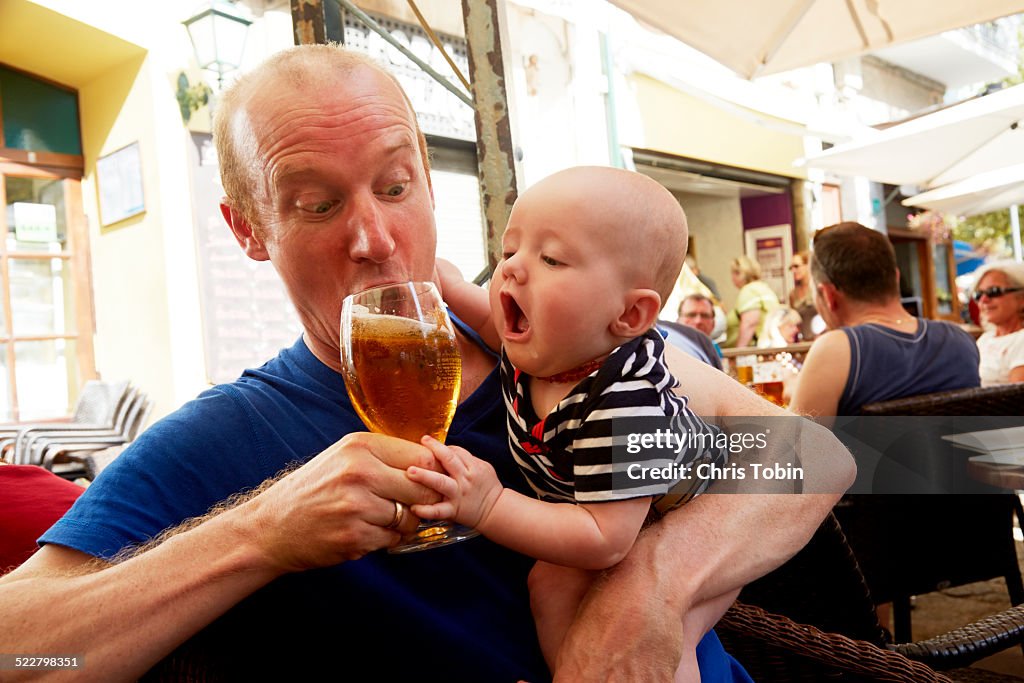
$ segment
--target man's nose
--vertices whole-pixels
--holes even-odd
[[[354,261],[368,260],[376,263],[380,263],[390,258],[394,251],[395,243],[390,231],[390,227],[381,212],[375,199],[370,198],[350,203],[351,215],[349,219],[349,225],[352,235],[349,247],[350,256]]]

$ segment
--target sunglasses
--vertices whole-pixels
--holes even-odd
[[[979,301],[984,295],[991,299],[1000,297],[1006,294],[1015,292],[1024,291],[1024,288],[1020,287],[1013,287],[1005,288],[997,286],[993,286],[985,289],[975,291],[972,298],[976,301]]]

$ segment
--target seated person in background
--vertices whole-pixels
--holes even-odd
[[[1024,381],[1024,265],[1010,260],[1004,260],[985,265],[978,272],[973,297],[978,303],[982,322],[986,329],[977,341],[980,354],[980,377],[982,386],[990,386]]]
[[[914,318],[900,306],[899,275],[894,250],[886,235],[853,222],[845,222],[819,230],[814,237],[811,264],[817,309],[830,329],[816,339],[806,357],[789,407],[793,412],[828,419],[834,415],[856,415],[864,404],[934,392],[979,386],[977,349],[970,336],[952,323]]]
[[[764,327],[764,334],[759,337],[757,345],[760,348],[771,348],[787,346],[799,342],[801,338],[801,315],[792,308],[783,307],[775,310],[767,315]]]
[[[32,465],[11,465],[0,461],[0,576],[23,563],[37,550],[36,539],[66,513],[78,497],[84,492],[83,488],[56,475],[44,468]]]
[[[657,328],[668,343],[680,349],[689,355],[720,370],[722,369],[722,364],[719,347],[705,334],[694,328],[669,321],[659,319],[656,324]]]
[[[418,525],[405,506],[437,500],[437,494],[409,480],[407,467],[434,465],[429,448],[365,430],[346,394],[339,360],[339,320],[343,296],[385,283],[435,279],[436,238],[426,141],[398,81],[370,59],[338,46],[304,45],[277,52],[221,94],[213,124],[223,185],[222,215],[247,257],[272,263],[298,312],[304,332],[294,345],[232,383],[212,388],[149,428],[114,461],[43,538],[44,547],[0,581],[0,615],[18,628],[0,628],[0,653],[82,653],[86,663],[80,677],[105,681],[137,679],[186,641],[212,656],[217,669],[231,680],[311,680],[342,676],[349,680],[548,681],[530,612],[526,580],[532,561],[483,538],[408,556],[380,553]],[[776,567],[802,547],[839,497],[830,486],[813,495],[701,495],[642,532],[625,560],[603,574],[584,600],[558,656],[555,675],[561,682],[669,680],[677,669],[684,646],[678,626],[691,605],[738,588]],[[455,323],[462,357],[462,391],[448,440],[490,460],[507,485],[529,490],[509,455],[496,359],[464,324]],[[713,369],[669,347],[665,358],[698,415],[778,415],[780,411]],[[704,683],[733,681],[736,666],[711,631],[696,647]],[[855,470],[848,454],[827,432],[808,458],[829,451],[821,470],[840,473],[845,484]],[[304,652],[337,653],[335,657],[295,656]]]
[[[409,468],[410,479],[435,490],[445,498],[437,504],[412,506],[417,517],[456,520],[498,543],[538,559],[529,583],[548,587],[546,599],[531,595],[541,648],[552,668],[569,626],[597,573],[624,559],[645,520],[683,504],[706,489],[707,481],[697,479],[612,481],[605,470],[625,464],[612,455],[612,420],[654,415],[683,418],[689,433],[715,433],[687,407],[687,399],[672,392],[679,384],[665,365],[663,337],[653,328],[662,302],[678,276],[687,242],[687,226],[681,206],[665,188],[642,174],[608,167],[578,167],[556,173],[528,189],[514,204],[503,238],[503,255],[490,284],[490,304],[483,290],[462,280],[443,279],[443,292],[453,311],[502,352],[501,369],[509,438],[514,457],[539,499],[503,487],[492,466],[464,450],[424,438],[447,474],[416,467]],[[736,598],[735,590],[693,606],[683,620],[683,640],[687,645],[675,681],[699,681],[695,646]],[[726,464],[724,448],[681,448],[676,463],[694,468],[701,463]]]
[[[727,336],[723,346],[730,347],[742,347],[753,346],[763,333],[766,315],[780,306],[780,302],[774,291],[760,279],[761,269],[759,264],[745,256],[741,256],[734,259],[729,266],[733,285],[739,289],[735,305],[727,316]]]
[[[700,293],[692,293],[684,297],[679,306],[677,323],[699,331],[708,337],[712,344],[717,356],[721,358],[721,347],[712,339],[715,323],[715,305],[712,299]]]

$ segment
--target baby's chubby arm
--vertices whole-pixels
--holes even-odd
[[[429,448],[448,474],[412,466],[406,471],[411,480],[435,490],[445,498],[438,504],[416,505],[411,508],[416,516],[428,519],[451,519],[474,528],[496,543],[543,561],[576,568],[597,570],[614,566],[629,552],[650,507],[650,497],[594,504],[564,504],[544,502],[502,487],[491,465],[459,447],[449,447],[429,437],[424,437],[422,443]]]
[[[493,350],[498,350],[501,345],[493,320],[486,289],[465,280],[461,272],[453,263],[437,257],[435,268],[443,299],[460,319],[479,334],[485,343]]]

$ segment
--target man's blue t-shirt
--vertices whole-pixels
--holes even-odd
[[[413,554],[393,555],[380,551],[337,566],[284,576],[251,595],[194,638],[217,667],[238,679],[300,679],[330,670],[347,680],[542,681],[550,679],[537,645],[525,579],[534,561],[481,538]],[[67,546],[106,559],[125,547],[140,544],[191,517],[199,516],[231,495],[252,488],[294,463],[307,461],[350,432],[366,430],[348,400],[341,376],[316,359],[301,339],[259,369],[249,370],[233,383],[214,387],[151,427],[109,466],[70,510],[39,542]],[[504,485],[528,494],[525,481],[507,451],[497,368],[457,410],[447,440],[492,463]],[[713,632],[697,648],[703,681],[750,680],[725,652]]]

